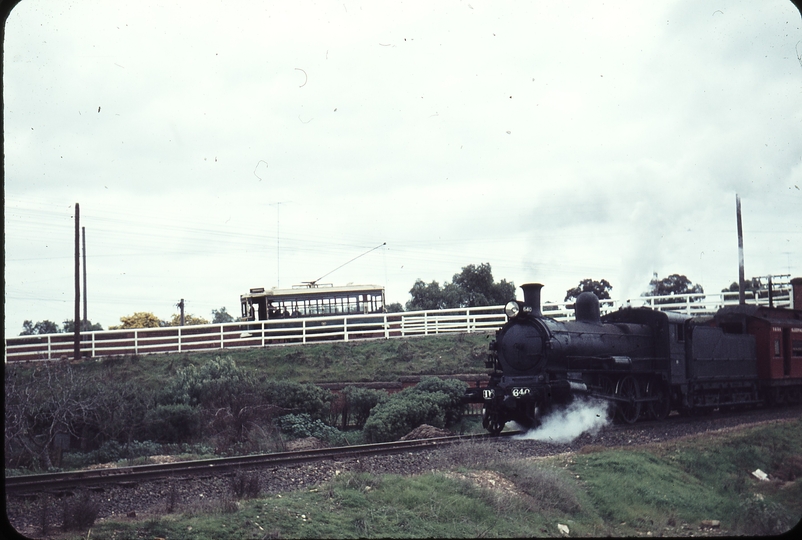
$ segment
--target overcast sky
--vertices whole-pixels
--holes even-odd
[[[415,279],[444,283],[468,264],[490,263],[496,280],[544,283],[543,300],[558,301],[583,278],[607,279],[621,300],[645,292],[652,275],[683,274],[713,293],[738,279],[735,193],[742,201],[746,277],[802,272],[802,16],[788,0],[505,2],[468,1],[370,2],[171,1],[161,4],[80,0],[25,0],[7,17],[3,64],[5,166],[5,336],[18,335],[24,320],[61,322],[74,316],[74,204],[81,203],[80,224],[86,228],[89,319],[106,327],[139,310],[169,319],[183,297],[189,313],[210,319],[213,308],[239,315],[239,295],[254,287],[286,287],[318,278],[378,245],[386,244],[327,276],[322,282],[385,285],[388,302],[406,303]]]

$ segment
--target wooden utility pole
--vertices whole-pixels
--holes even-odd
[[[179,302],[178,306],[180,309],[180,326],[184,326],[185,324],[184,302],[184,301],[183,297]]]
[[[75,203],[75,295],[74,318],[74,359],[77,360],[81,357],[81,346],[80,317],[80,227],[79,204]]]
[[[744,266],[743,237],[741,213],[741,205],[739,196],[736,194],[737,231],[738,237],[739,259],[739,305],[745,305],[745,289]]]
[[[87,305],[87,279],[86,254],[85,227],[81,227],[82,235],[83,259],[83,315],[81,329],[86,332],[88,326]]]

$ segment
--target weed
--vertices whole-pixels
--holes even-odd
[[[99,511],[99,507],[98,503],[91,499],[88,493],[84,493],[75,500],[71,501],[65,497],[63,509],[63,528],[65,531],[74,530],[85,530],[92,526],[97,518]]]
[[[794,523],[789,517],[787,511],[781,506],[776,503],[771,502],[758,495],[746,499],[738,507],[738,523],[746,534],[755,535],[777,535],[785,533],[790,530]]]
[[[513,482],[518,489],[528,495],[529,501],[528,507],[529,511],[556,510],[569,514],[577,514],[581,508],[574,483],[569,480],[563,472],[526,461],[520,460],[501,464],[497,469],[508,479]]]
[[[254,498],[258,497],[261,490],[259,478],[255,473],[247,473],[238,471],[233,478],[231,478],[230,486],[233,493],[238,499],[249,498]]]
[[[43,494],[42,497],[41,513],[40,522],[40,527],[42,532],[42,536],[45,537],[49,534],[49,524],[50,502],[50,496],[47,494]]]
[[[174,513],[175,509],[178,498],[178,491],[175,483],[171,483],[167,501],[167,513]]]

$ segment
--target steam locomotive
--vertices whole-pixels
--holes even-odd
[[[576,395],[589,395],[614,403],[615,416],[623,422],[633,423],[644,416],[662,421],[674,410],[684,414],[694,414],[718,408],[732,408],[769,404],[802,403],[802,310],[751,305],[742,305],[722,308],[714,316],[696,317],[678,313],[627,307],[601,316],[598,298],[591,292],[581,293],[575,302],[575,321],[561,322],[543,315],[540,308],[541,283],[522,285],[524,301],[510,301],[505,308],[508,320],[490,344],[486,367],[492,368],[487,385],[466,390],[465,402],[484,404],[483,425],[490,433],[498,434],[511,420],[526,428],[536,427],[551,408],[570,402]],[[795,298],[802,297],[802,279],[792,280]]]

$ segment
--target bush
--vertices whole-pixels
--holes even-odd
[[[414,387],[406,389],[391,396],[385,401],[374,406],[363,428],[366,439],[373,442],[382,442],[398,439],[424,423],[435,427],[444,428],[455,424],[462,418],[464,407],[462,400],[467,384],[457,380],[442,380],[436,377],[427,377]]]
[[[84,467],[91,464],[115,462],[124,459],[133,459],[138,457],[155,455],[161,453],[162,447],[160,444],[150,441],[134,441],[128,444],[122,444],[115,441],[106,441],[97,449],[83,453],[75,452],[65,453],[63,457],[63,464],[65,468],[69,468]]]
[[[447,396],[448,400],[444,413],[445,415],[445,425],[450,426],[460,421],[463,415],[465,407],[462,400],[468,385],[465,382],[454,379],[443,380],[436,377],[425,377],[412,389],[416,392],[441,392]]]
[[[307,413],[311,418],[322,420],[328,417],[330,408],[335,396],[332,392],[310,384],[305,384],[286,381],[264,381],[259,391],[263,400],[269,403],[297,414]]]
[[[249,499],[258,497],[261,489],[260,486],[259,476],[254,473],[246,473],[239,471],[231,480],[230,486],[233,494],[240,499],[249,498]]]
[[[162,404],[181,404],[206,408],[241,408],[242,397],[253,396],[253,384],[250,376],[229,357],[222,358],[218,357],[200,366],[190,366],[179,371],[166,387],[159,400]]]
[[[188,442],[195,437],[200,435],[201,419],[200,411],[195,407],[185,404],[178,404],[174,405],[160,405],[145,415],[145,432],[148,439],[154,440],[165,443],[177,443]]]
[[[64,504],[63,523],[63,527],[65,531],[74,530],[85,530],[92,526],[95,522],[99,513],[99,506],[97,502],[93,501],[88,494],[84,494],[73,501],[65,500]]]
[[[346,402],[346,408],[348,415],[352,417],[355,425],[358,429],[362,429],[369,416],[372,409],[377,405],[386,401],[389,397],[386,391],[352,386],[344,388],[343,392]]]
[[[342,445],[346,444],[345,438],[342,432],[331,426],[327,425],[318,419],[312,419],[307,413],[302,414],[291,414],[285,415],[277,419],[276,422],[282,433],[297,438],[313,437],[324,440],[333,445]]]
[[[445,427],[445,412],[450,398],[441,392],[421,393],[412,392],[407,389],[392,396],[386,401],[376,406],[365,424],[363,430],[366,439],[371,442],[384,442],[398,439],[423,423],[441,428]]]

